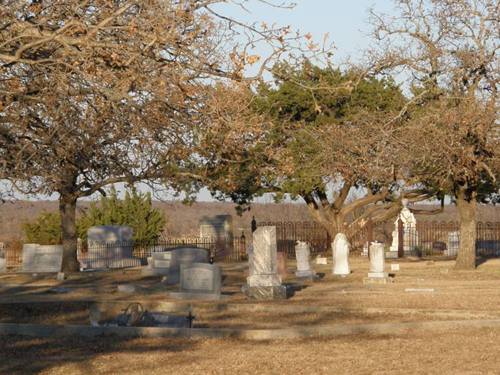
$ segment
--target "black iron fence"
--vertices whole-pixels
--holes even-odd
[[[152,253],[166,251],[179,246],[205,248],[214,260],[220,262],[238,262],[246,259],[247,246],[252,240],[242,237],[226,238],[168,238],[150,243],[129,242],[125,243],[107,243],[79,244],[77,256],[83,268],[115,268],[119,267],[145,265]],[[402,227],[396,229],[394,223],[371,223],[350,238],[354,252],[360,251],[367,242],[374,240],[380,240],[385,243],[387,250],[401,244],[406,255],[431,256],[439,255],[456,256],[460,241],[458,222],[427,222],[421,221],[414,227]],[[277,231],[277,241],[278,251],[286,253],[288,257],[295,257],[295,245],[298,240],[310,243],[312,255],[330,252],[332,239],[323,227],[313,222],[261,222],[257,226],[275,226]],[[478,222],[477,229],[476,252],[479,257],[500,257],[500,222]],[[6,243],[0,253],[0,257],[5,258],[7,268],[14,271],[20,269],[22,262],[22,249],[20,243],[12,244]],[[401,241],[394,241],[393,237],[397,229]]]
[[[246,256],[246,240],[244,236],[224,239],[218,238],[178,238],[164,239],[153,242],[145,243],[131,241],[106,243],[98,242],[89,243],[79,242],[77,249],[77,257],[82,268],[86,269],[100,269],[130,267],[138,266],[147,264],[147,259],[153,252],[161,252],[178,247],[193,247],[206,249],[214,260],[220,262],[230,262],[243,260]],[[3,256],[6,260],[6,265],[9,270],[16,271],[20,269],[22,264],[22,249],[19,245],[11,247],[7,245],[3,250]]]
[[[286,253],[288,257],[295,257],[295,245],[297,241],[302,241],[310,243],[311,254],[316,254],[325,253],[330,248],[332,240],[327,231],[320,225],[314,222],[261,222],[256,225],[259,226],[272,226],[276,227],[277,245],[278,251]]]
[[[392,247],[398,248],[398,239],[394,240],[395,232],[401,231],[402,244],[405,255],[427,256],[440,255],[456,256],[460,242],[459,233],[459,222],[419,221],[415,227],[405,226],[398,228],[391,222],[368,223],[363,229],[352,235],[348,235],[353,251],[361,252],[364,245],[374,240],[384,242],[388,251]],[[330,250],[331,238],[326,230],[318,224],[313,222],[261,222],[257,226],[275,226],[277,231],[278,251],[285,252],[290,258],[295,256],[295,241],[305,241],[311,244],[311,253],[322,253]],[[477,222],[477,230],[476,251],[478,256],[487,257],[500,257],[500,222]]]

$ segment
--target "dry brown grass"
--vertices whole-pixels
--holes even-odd
[[[262,341],[251,341],[232,339],[131,339],[107,337],[91,338],[50,338],[0,337],[0,373],[5,374],[196,374],[400,374],[500,374],[500,329],[469,329],[434,332],[413,330],[406,334],[380,335],[359,334],[333,338]],[[368,286],[361,283],[368,269],[368,260],[354,256],[351,260],[353,273],[346,279],[331,277],[331,265],[314,267],[326,275],[323,281],[308,285],[289,300],[263,303],[249,302],[238,292],[229,299],[230,308],[221,312],[210,304],[195,305],[196,325],[210,327],[263,328],[361,323],[443,320],[500,319],[500,259],[490,260],[480,265],[477,271],[453,271],[453,261],[399,261],[401,268],[392,284]],[[164,290],[152,287],[158,281],[143,279],[137,271],[113,272],[75,277],[64,283],[70,286],[81,286],[81,290],[61,295],[43,294],[43,287],[58,285],[56,280],[44,278],[33,281],[28,276],[3,276],[0,281],[4,287],[0,294],[2,322],[9,321],[60,323],[80,323],[87,319],[87,303],[73,302],[84,297],[111,300],[169,301]],[[224,292],[237,291],[246,276],[240,267],[225,264]],[[115,293],[116,283],[135,282],[147,288],[133,297]],[[33,303],[21,306],[12,303],[29,299],[61,301],[48,303],[45,308]],[[408,293],[405,288],[434,288],[434,293]],[[13,282],[30,287],[16,291],[5,286]],[[294,267],[293,261],[288,263],[291,272]],[[287,282],[295,281],[290,277]]]
[[[15,337],[3,337],[0,342],[1,357],[0,370],[5,374],[25,374],[29,373],[54,374],[247,374],[498,374],[500,367],[500,329],[491,330],[483,329],[448,333],[439,335],[418,332],[405,336],[379,335],[360,335],[329,339],[286,340],[267,342],[255,342],[227,339],[188,340],[184,339],[137,339],[129,340],[106,338],[84,339],[79,338],[59,339],[34,339]]]

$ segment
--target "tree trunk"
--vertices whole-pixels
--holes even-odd
[[[59,201],[59,208],[61,219],[63,253],[62,270],[64,272],[79,272],[79,263],[77,259],[77,243],[76,220],[76,199],[71,197],[66,197],[61,194]]]
[[[456,262],[456,269],[472,270],[476,268],[476,239],[477,235],[476,228],[476,214],[477,208],[476,193],[468,194],[463,190],[461,189],[457,195],[457,204],[460,220],[460,244]]]

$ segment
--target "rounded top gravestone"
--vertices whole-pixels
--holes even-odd
[[[341,233],[338,233],[335,238],[333,244],[332,242],[333,260],[334,261],[333,274],[336,275],[345,276],[350,274],[350,270],[348,260],[350,249],[350,245],[347,238],[345,234]]]

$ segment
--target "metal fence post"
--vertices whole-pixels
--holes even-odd
[[[398,257],[400,258],[404,257],[404,229],[403,222],[400,217],[398,220]]]

